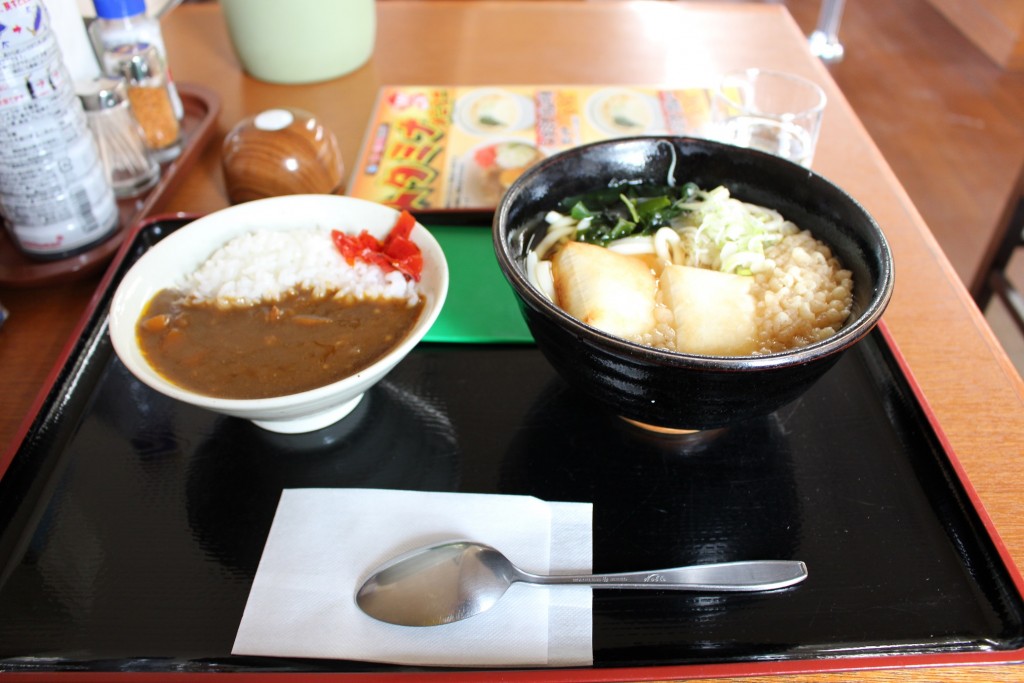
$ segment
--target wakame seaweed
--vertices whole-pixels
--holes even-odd
[[[562,212],[570,215],[578,221],[583,221],[577,229],[575,240],[604,246],[613,240],[636,235],[651,235],[660,228],[669,226],[672,219],[686,212],[682,205],[694,200],[700,189],[695,183],[686,183],[680,186],[674,186],[628,181],[614,181],[607,187],[565,199],[560,205]]]

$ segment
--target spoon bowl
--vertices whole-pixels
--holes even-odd
[[[797,584],[807,577],[807,566],[801,561],[764,560],[697,565],[652,571],[588,575],[537,575],[521,570],[496,548],[470,541],[454,541],[418,549],[387,562],[370,575],[356,593],[356,603],[367,615],[384,622],[406,626],[431,626],[459,621],[492,608],[514,582],[546,585],[559,584],[591,585],[600,588],[633,589],[663,589],[718,592],[761,591],[775,590]]]

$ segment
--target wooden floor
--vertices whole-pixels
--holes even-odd
[[[829,67],[832,74],[939,241],[960,277],[969,284],[1024,160],[1024,73],[1006,72],[969,41],[925,0],[852,0],[846,3],[839,34],[845,49],[844,60]],[[988,319],[1024,375],[1024,339],[1009,322],[997,302],[987,310]],[[783,0],[803,30],[809,34],[817,22],[820,0]],[[1024,258],[1010,268],[1017,282],[1024,284]]]

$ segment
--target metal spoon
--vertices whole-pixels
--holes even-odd
[[[544,576],[531,574],[518,569],[498,550],[482,544],[466,541],[455,541],[416,550],[385,563],[368,578],[356,594],[356,602],[366,614],[381,621],[406,626],[432,626],[458,621],[482,612],[494,606],[511,584],[518,581],[536,584],[586,584],[601,588],[640,589],[667,589],[722,592],[761,591],[783,588],[800,582],[807,577],[806,565],[799,561],[747,561],[689,566],[646,572],[588,575],[566,575]]]

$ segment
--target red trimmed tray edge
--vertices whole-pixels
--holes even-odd
[[[150,683],[203,680],[212,675],[226,676],[241,683],[273,681],[324,683],[332,681],[389,681],[397,679],[432,683],[457,680],[478,681],[561,683],[610,683],[614,681],[654,681],[715,679],[735,677],[832,673],[909,668],[954,667],[1007,664],[1024,664],[1024,647],[1012,650],[960,653],[904,654],[851,656],[841,659],[811,658],[800,660],[628,667],[534,669],[458,670],[370,673],[332,672],[229,672],[0,672],[0,681],[99,683],[116,680]],[[128,231],[90,301],[8,447],[0,458],[0,479],[5,474],[89,322],[107,293],[120,266],[133,246],[135,235],[151,223],[169,220],[194,220],[203,214],[179,212],[152,216],[139,221]],[[932,408],[883,319],[876,325],[954,470],[1018,592],[1024,595],[1024,579],[954,451]]]

